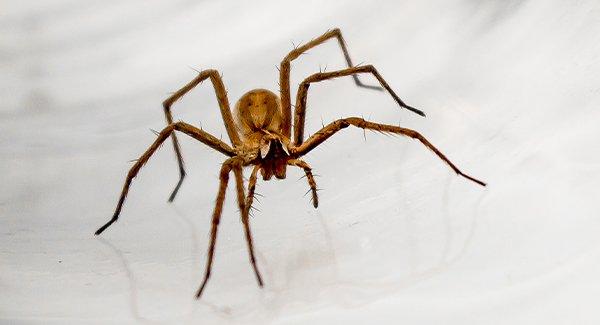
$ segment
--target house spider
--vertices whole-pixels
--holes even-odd
[[[305,155],[339,131],[349,126],[353,126],[367,130],[404,135],[418,140],[431,150],[458,174],[484,187],[485,183],[461,172],[452,162],[417,131],[397,126],[375,123],[356,117],[343,118],[330,123],[305,140],[304,133],[307,94],[310,84],[346,76],[353,76],[356,86],[387,91],[400,106],[425,117],[423,112],[404,103],[372,65],[356,66],[352,63],[340,30],[336,28],[289,52],[280,65],[280,98],[274,93],[265,89],[254,89],[244,94],[236,104],[233,118],[230,108],[226,90],[217,70],[204,70],[195,78],[164,101],[163,105],[168,125],[158,134],[157,138],[129,170],[113,217],[95,232],[97,236],[117,220],[133,179],[143,166],[167,138],[171,136],[179,166],[180,178],[168,201],[173,201],[186,174],[179,144],[175,131],[184,133],[229,157],[222,165],[219,176],[220,182],[213,213],[207,261],[203,281],[195,296],[200,297],[210,277],[218,229],[230,173],[233,171],[237,192],[237,201],[245,233],[250,260],[259,286],[264,285],[256,263],[249,221],[249,212],[252,205],[259,170],[265,182],[274,176],[279,179],[285,179],[287,166],[294,166],[303,169],[311,191],[313,207],[318,208],[317,187],[309,164],[299,158]],[[172,122],[171,105],[206,79],[210,79],[215,91],[226,130],[233,147],[201,129],[184,122]],[[302,81],[297,92],[292,136],[290,81],[291,62],[308,50],[334,38],[338,41],[345,58],[348,68],[335,71],[315,73]],[[379,82],[381,87],[363,85],[356,75],[364,73],[372,74]],[[242,167],[253,166],[249,180],[247,195],[244,188]]]

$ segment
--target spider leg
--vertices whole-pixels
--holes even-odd
[[[368,73],[372,74],[400,106],[418,114],[422,116],[426,116],[423,112],[406,104],[393,90],[387,83],[375,68],[373,65],[366,65],[365,66],[351,67],[346,69],[328,72],[316,73],[305,79],[299,86],[297,95],[294,118],[294,143],[298,145],[303,142],[307,95],[310,84],[323,81],[351,75],[354,76],[357,74]]]
[[[220,178],[220,183],[215,206],[213,212],[211,225],[210,240],[204,278],[196,294],[196,299],[200,298],[210,276],[213,260],[218,228],[222,212],[230,172],[237,162],[236,158],[231,158],[223,163],[220,173],[219,180]]]
[[[112,218],[95,232],[96,236],[100,234],[118,219],[121,210],[133,179],[138,173],[143,166],[166,139],[176,130],[185,133],[214,149],[230,157],[236,156],[234,150],[228,145],[210,134],[184,122],[178,122],[169,125],[160,132],[157,138],[135,163],[128,172],[124,186],[115,211]]]
[[[336,28],[331,30],[303,45],[296,47],[285,56],[280,65],[280,95],[282,103],[282,109],[284,116],[284,122],[282,126],[286,136],[290,138],[291,132],[291,106],[290,83],[290,78],[291,62],[310,49],[322,44],[328,40],[336,37],[343,53],[348,67],[352,67],[354,66],[352,62],[345,42],[339,28]],[[382,90],[377,86],[364,85],[355,74],[353,77],[357,86],[372,89]]]
[[[365,121],[364,119],[356,117],[349,117],[351,118],[340,119],[333,122],[324,127],[300,145],[291,149],[291,153],[295,157],[303,156],[333,135],[339,131],[351,125],[360,128],[386,133],[391,133],[404,135],[418,140],[431,150],[442,160],[454,170],[457,174],[466,178],[482,186],[487,184],[462,172],[441,152],[426,139],[426,138],[416,131],[409,129],[396,126],[382,124]]]
[[[249,211],[252,203],[257,177],[257,173],[260,168],[259,166],[255,166],[249,179],[248,196],[245,198],[243,180],[242,170],[239,166],[234,168],[235,178],[236,176],[237,196],[238,202],[243,224],[251,263],[259,286],[262,287],[263,283],[260,273],[257,267],[254,251],[253,241],[249,223]]]
[[[256,165],[253,170],[249,179],[248,189],[248,193],[246,197],[245,209],[244,213],[249,216],[249,214],[254,198],[257,179],[257,174],[260,169],[260,165]]]
[[[306,177],[312,193],[312,199],[314,208],[318,208],[318,204],[317,187],[312,172],[312,170],[309,164],[299,159],[292,159],[287,162],[287,164],[292,166],[296,166],[303,169],[306,175]]]
[[[194,79],[170,96],[163,102],[163,107],[168,125],[173,123],[173,119],[171,111],[171,106],[179,99],[203,81],[209,78],[212,83],[220,108],[223,121],[230,140],[235,147],[241,143],[232,116],[226,90],[221,77],[217,70],[203,70]],[[172,133],[172,139],[176,156],[177,156],[180,174],[180,178],[176,186],[169,197],[168,201],[172,202],[175,198],[182,183],[186,175],[184,164],[179,143],[176,134]]]

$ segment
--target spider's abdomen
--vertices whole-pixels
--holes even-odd
[[[280,98],[274,93],[265,89],[255,89],[246,93],[240,98],[236,104],[234,112],[237,126],[243,138],[249,139],[251,135],[263,130],[269,131],[277,133],[281,133],[282,117]]]

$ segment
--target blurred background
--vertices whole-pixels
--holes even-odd
[[[249,323],[298,324],[314,323],[505,324],[598,324],[600,317],[596,304],[600,295],[600,225],[597,184],[600,180],[599,114],[600,94],[600,3],[592,0],[570,1],[344,1],[95,1],[52,0],[35,2],[4,0],[0,5],[0,262],[0,324],[159,323]],[[348,129],[337,135],[305,157],[319,176],[320,208],[314,211],[305,193],[308,188],[300,170],[289,169],[286,181],[258,182],[259,201],[252,223],[265,288],[258,289],[248,260],[242,228],[230,185],[223,215],[212,276],[200,302],[193,299],[203,273],[212,210],[222,155],[184,136],[180,137],[188,175],[174,204],[165,201],[179,176],[171,144],[167,143],[153,157],[134,182],[119,221],[97,238],[92,233],[111,217],[128,168],[156,137],[149,129],[159,130],[165,126],[161,102],[204,69],[217,68],[223,75],[232,106],[249,89],[266,88],[278,92],[278,64],[291,49],[335,27],[341,28],[354,62],[372,64],[406,102],[427,112],[427,119],[398,108],[388,94],[355,87],[351,77],[314,85],[309,92],[306,134],[337,118],[351,116],[417,129],[466,172],[489,183],[485,189],[460,178],[419,143],[410,139]],[[173,106],[174,116],[220,137],[226,135],[212,87],[206,82]],[[292,91],[310,73],[344,68],[343,56],[334,40],[305,54],[292,64]],[[369,76],[360,77],[368,84],[377,82]]]

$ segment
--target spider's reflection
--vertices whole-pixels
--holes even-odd
[[[316,257],[308,257],[321,261],[326,260],[327,272],[320,272],[319,276],[325,278],[310,290],[316,290],[318,295],[325,293],[338,293],[333,295],[344,298],[330,301],[326,304],[341,304],[345,306],[359,306],[392,294],[412,285],[441,273],[465,256],[473,240],[477,226],[478,210],[484,198],[483,194],[476,202],[470,217],[470,224],[456,253],[452,254],[451,246],[457,242],[452,227],[452,213],[449,201],[450,186],[453,181],[449,179],[442,192],[442,201],[441,210],[444,238],[439,260],[425,270],[419,270],[413,265],[408,265],[410,272],[407,276],[377,279],[344,279],[336,249],[336,230],[330,228],[332,218],[315,211],[313,216],[319,221],[314,223],[317,227],[321,228],[319,232],[324,244],[320,249],[324,250]],[[258,251],[257,257],[264,266],[267,282],[266,288],[261,289],[257,300],[244,305],[239,304],[231,305],[226,303],[218,305],[205,300],[191,301],[189,310],[183,317],[193,319],[205,315],[207,310],[217,317],[227,319],[235,319],[258,313],[267,318],[272,319],[284,311],[286,306],[294,304],[295,300],[303,300],[301,296],[291,295],[300,282],[304,283],[305,271],[311,265],[297,265],[297,259],[292,258],[286,261],[287,265],[275,270],[268,264],[268,259]],[[141,313],[138,281],[127,257],[115,244],[99,237],[100,242],[111,250],[119,261],[129,281],[129,307],[134,318],[139,321],[150,322],[158,322]],[[198,274],[198,267],[201,263],[201,251],[195,225],[190,218],[180,211],[176,211],[176,216],[187,230],[191,241],[192,274]],[[418,255],[417,243],[407,244],[411,254]],[[301,248],[293,253],[305,256]],[[409,258],[407,264],[416,263]],[[278,276],[284,281],[276,281]],[[172,315],[179,319],[182,315]]]

